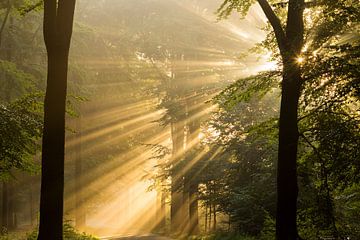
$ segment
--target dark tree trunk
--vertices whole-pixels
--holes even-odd
[[[64,155],[65,133],[65,113],[67,82],[68,56],[72,31],[73,19],[75,4],[75,0],[44,0],[44,38],[48,56],[48,69],[46,93],[44,107],[44,124],[42,148],[42,165],[41,188],[40,211],[40,220],[38,240],[59,240],[63,239],[62,233],[63,215],[64,174]]]
[[[298,190],[297,181],[297,153],[298,139],[299,135],[297,122],[298,114],[298,105],[301,89],[302,80],[300,67],[296,60],[302,52],[304,30],[303,21],[304,0],[289,0],[286,27],[284,31],[281,22],[272,9],[267,0],[257,0],[273,28],[283,62],[282,98],[281,99],[279,129],[279,138],[277,180],[277,205],[276,228],[276,236],[277,240],[294,240],[298,239],[296,223],[297,201]]]
[[[301,77],[299,67],[295,64],[284,63],[284,74],[282,84],[282,94],[280,114],[279,133],[279,142],[277,180],[277,220],[276,225],[277,235],[277,239],[282,240],[293,240],[297,239],[296,217],[298,188],[297,181],[297,152],[298,138],[297,113],[300,90]]]
[[[296,59],[300,56],[303,43],[303,37],[304,31],[303,20],[304,0],[289,0],[286,33],[286,45],[282,47],[282,51],[283,69],[282,94],[280,110],[279,131],[278,169],[277,176],[277,205],[276,228],[276,236],[278,240],[294,240],[298,239],[297,224],[296,218],[297,214],[297,198],[298,194],[297,175],[297,154],[299,134],[298,129],[298,104],[301,91],[302,79],[301,72],[301,68]]]

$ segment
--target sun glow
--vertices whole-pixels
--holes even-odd
[[[297,58],[296,61],[298,64],[303,64],[305,60],[305,58],[300,56],[300,57]]]

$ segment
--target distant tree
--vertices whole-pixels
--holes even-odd
[[[3,229],[11,230],[16,227],[16,221],[14,216],[14,197],[12,193],[14,189],[11,183],[14,172],[19,171],[30,173],[38,173],[39,167],[34,160],[34,155],[40,148],[39,138],[41,138],[42,128],[42,115],[40,110],[39,97],[38,95],[29,95],[7,104],[0,104],[0,180],[3,184],[2,189],[2,212],[1,216]]]
[[[39,240],[58,239],[63,239],[63,208],[64,174],[64,154],[65,132],[65,113],[67,85],[68,57],[72,32],[74,11],[75,7],[75,0],[44,0],[44,38],[48,56],[48,67],[47,84],[44,109],[44,124],[42,150],[42,171],[41,188],[40,211]]]

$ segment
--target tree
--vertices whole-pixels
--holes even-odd
[[[287,12],[286,27],[284,28],[279,18],[273,10],[268,1],[264,0],[258,0],[259,5],[265,14],[273,29],[281,56],[283,69],[281,86],[282,92],[280,111],[279,132],[278,162],[277,169],[277,204],[276,233],[277,239],[298,239],[296,219],[298,189],[297,180],[297,151],[299,135],[297,122],[298,120],[298,106],[302,82],[302,78],[300,65],[297,60],[300,56],[303,45],[304,30],[303,13],[305,6],[304,0],[289,0]],[[236,7],[246,13],[252,2],[248,1],[244,2],[235,0],[227,0],[220,6],[220,15],[229,15],[232,9]]]
[[[35,94],[23,97],[11,103],[6,104],[0,104],[0,175],[0,179],[3,183],[2,190],[2,227],[7,230],[15,228],[16,224],[15,217],[11,216],[14,214],[14,203],[13,184],[10,182],[15,170],[19,170],[23,172],[34,173],[38,172],[38,166],[34,161],[33,156],[40,148],[39,139],[41,138],[42,118],[40,113],[39,96]]]
[[[307,2],[295,0],[271,5],[265,0],[257,0],[268,20],[273,31],[268,35],[267,39],[263,42],[263,46],[273,51],[273,56],[282,62],[282,97],[280,111],[279,134],[278,167],[278,173],[277,228],[277,239],[297,239],[296,226],[297,194],[298,190],[297,183],[297,148],[299,140],[298,122],[338,102],[343,107],[349,107],[349,98],[353,97],[353,89],[356,89],[357,82],[352,79],[358,79],[355,63],[338,50],[334,59],[340,60],[335,64],[331,61],[325,61],[324,64],[320,64],[322,57],[328,58],[325,53],[329,53],[332,46],[347,42],[340,38],[357,39],[353,36],[349,37],[343,35],[350,35],[352,25],[358,23],[359,9],[359,4],[342,1],[321,1]],[[223,3],[219,10],[220,16],[228,16],[234,8],[245,15],[253,1],[237,1],[228,0]],[[316,89],[325,89],[326,93],[334,92],[334,78],[339,83],[340,95],[331,94],[331,99],[324,100],[316,93]],[[302,103],[306,105],[301,110],[302,117],[298,117],[300,95]],[[258,88],[249,88],[256,91],[264,91],[268,84],[264,84]],[[285,8],[287,8],[286,25],[281,21]],[[308,11],[305,23],[303,17],[304,10],[309,7],[312,11]],[[312,103],[316,102],[317,107],[308,104],[310,98]],[[303,40],[306,36],[306,45]],[[350,46],[341,46],[345,48]]]
[[[47,84],[44,109],[44,124],[42,148],[42,171],[41,188],[40,211],[39,240],[52,239],[63,239],[62,233],[63,213],[64,165],[65,122],[65,113],[68,63],[68,57],[72,32],[73,20],[75,5],[75,0],[45,0],[44,5],[44,39],[47,51],[48,59],[48,67]]]

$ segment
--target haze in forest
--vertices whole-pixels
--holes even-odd
[[[88,101],[81,103],[81,120],[69,119],[69,125],[81,128],[81,158],[86,165],[94,161],[96,167],[89,166],[84,177],[86,183],[83,191],[87,201],[83,204],[92,210],[87,213],[86,222],[87,228],[94,228],[94,234],[109,235],[121,233],[148,232],[154,227],[157,211],[160,206],[156,191],[149,191],[153,183],[152,177],[156,172],[157,160],[152,158],[152,149],[144,144],[158,144],[171,149],[171,132],[168,126],[160,126],[159,121],[165,112],[158,108],[160,89],[145,89],[143,82],[149,85],[156,83],[157,73],[151,67],[164,68],[164,54],[178,54],[177,59],[170,64],[178,65],[181,84],[185,85],[184,94],[191,95],[194,89],[208,88],[206,93],[194,108],[202,109],[199,115],[208,115],[215,107],[210,103],[206,103],[227,84],[239,78],[275,66],[264,57],[258,56],[241,60],[239,56],[265,37],[260,28],[264,26],[264,17],[254,8],[247,18],[241,21],[235,17],[231,20],[219,22],[214,14],[220,1],[169,1],[165,0],[115,1],[79,1],[77,10],[70,61],[91,69],[92,81],[84,80],[79,87],[91,92],[86,94]],[[66,160],[71,164],[77,156],[72,151],[80,146],[79,137],[72,141],[73,134],[69,132],[66,144],[67,148]],[[74,186],[68,181],[65,202],[71,216],[76,194]],[[82,39],[87,30],[94,35],[89,39]],[[170,74],[170,68],[161,74]],[[139,69],[146,65],[150,69]],[[69,176],[73,170],[69,167]],[[125,146],[130,143],[131,149]],[[147,91],[151,94],[142,94]]]
[[[56,222],[65,239],[135,239],[142,236],[152,239],[229,239],[292,240],[301,236],[307,239],[355,239],[360,236],[359,221],[360,160],[359,47],[359,3],[347,0],[322,2],[318,5],[297,0],[281,3],[275,1],[199,0],[77,0],[73,22],[66,27],[62,18],[71,12],[55,12],[54,19],[60,18],[60,26],[54,25],[42,14],[51,6],[36,0],[0,0],[0,140],[1,219],[2,229],[0,239],[36,239],[39,225],[40,240],[46,240],[46,227]],[[43,171],[61,163],[61,156],[54,154],[61,141],[61,121],[55,117],[62,100],[65,106],[64,198],[56,198],[61,192],[55,183],[61,179],[61,171]],[[61,203],[64,199],[63,215],[50,207]],[[295,1],[304,9],[290,8]],[[63,0],[58,0],[55,9],[61,8]],[[68,82],[53,82],[59,76]],[[70,46],[69,59],[64,46]]]

